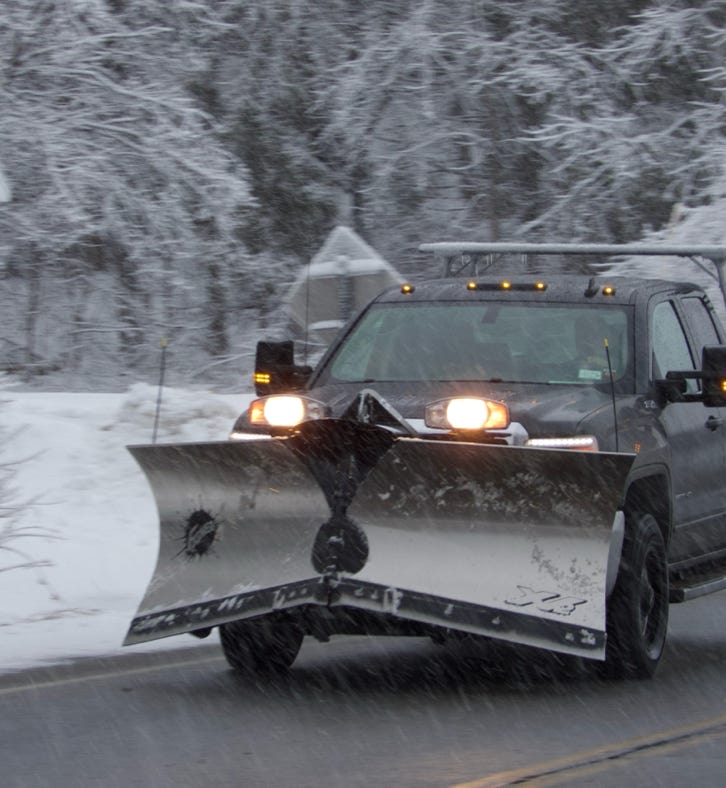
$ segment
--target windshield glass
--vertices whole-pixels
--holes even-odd
[[[614,381],[622,380],[630,371],[629,321],[626,308],[616,306],[532,304],[528,302],[500,303],[418,303],[405,304],[376,304],[365,314],[325,366],[320,381],[498,381],[594,385],[609,381],[608,362],[605,345],[607,339]]]

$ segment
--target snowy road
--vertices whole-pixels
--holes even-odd
[[[726,648],[726,607],[718,595],[674,609],[671,642],[654,681],[602,681],[571,664],[511,648],[483,662],[460,650],[439,648],[425,640],[338,638],[325,645],[307,640],[290,676],[258,687],[239,678],[228,669],[216,644],[183,651],[86,660],[82,664],[0,677],[0,752],[4,787],[73,785],[114,787],[269,786],[488,786],[512,784],[553,785],[720,785],[726,768],[726,676],[722,669]]]
[[[0,427],[6,431],[2,462],[18,461],[13,500],[24,505],[16,518],[0,522],[38,533],[3,542],[22,553],[0,552],[0,755],[3,786],[185,786],[454,785],[471,781],[480,787],[530,779],[538,785],[721,784],[726,767],[726,676],[726,609],[724,593],[672,608],[671,632],[665,658],[654,682],[603,682],[579,669],[576,663],[510,648],[482,663],[424,640],[338,638],[326,645],[307,640],[289,678],[263,687],[247,684],[229,671],[216,643],[183,636],[122,650],[120,643],[153,568],[157,541],[155,508],[145,481],[123,446],[151,438],[156,390],[138,385],[125,394],[21,394],[8,390],[0,393]],[[163,403],[160,440],[220,439],[247,398],[169,390]],[[9,569],[19,562],[37,566]]]

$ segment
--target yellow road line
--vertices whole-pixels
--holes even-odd
[[[457,784],[451,788],[493,788],[527,780],[532,780],[575,769],[594,766],[600,763],[650,748],[668,745],[709,732],[715,729],[726,725],[726,715],[683,726],[667,729],[645,736],[633,738],[584,751],[567,756],[493,774],[468,782]]]
[[[526,780],[521,784],[526,784],[536,788],[547,788],[551,786],[560,786],[574,782],[579,786],[584,778],[590,778],[611,770],[623,761],[618,758],[613,758],[580,767],[576,767],[553,774]],[[717,731],[709,730],[684,738],[629,753],[622,757],[636,759],[645,759],[655,756],[666,756],[699,744],[716,741],[726,736],[726,730]]]

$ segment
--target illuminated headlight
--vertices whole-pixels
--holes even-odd
[[[525,446],[543,448],[555,448],[585,451],[598,451],[598,442],[596,437],[591,435],[548,438],[538,438],[526,440]]]
[[[271,395],[253,401],[249,408],[249,420],[252,425],[280,427],[292,427],[305,421],[323,418],[325,414],[325,406],[320,402],[300,396],[282,395]]]
[[[425,422],[428,427],[442,429],[462,429],[467,430],[500,429],[506,428],[509,424],[509,414],[507,406],[502,403],[478,398],[452,398],[431,403],[425,407]]]

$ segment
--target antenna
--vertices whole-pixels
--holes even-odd
[[[304,346],[303,364],[307,366],[308,350],[310,307],[311,265],[311,260],[307,266],[306,274],[305,293],[305,311]]]
[[[613,411],[613,416],[615,435],[615,451],[619,453],[619,431],[618,424],[616,400],[614,378],[609,347],[609,343],[607,338],[604,338],[604,344],[608,368]]]
[[[161,349],[160,371],[155,414],[152,437],[152,443],[156,444],[162,397],[162,393],[164,382],[164,378],[166,355],[168,342],[166,338],[162,338],[161,343]]]

